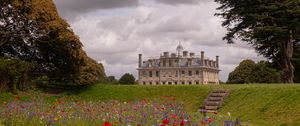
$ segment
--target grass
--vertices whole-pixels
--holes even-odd
[[[229,85],[207,86],[202,85],[200,86],[161,86],[141,86],[133,85],[129,86],[113,85],[103,85],[99,84],[75,94],[69,93],[54,95],[45,95],[50,102],[57,98],[64,97],[71,97],[80,99],[108,101],[112,99],[122,101],[132,101],[144,99],[152,100],[156,100],[165,96],[167,97],[172,96],[176,97],[176,101],[183,102],[186,110],[189,112],[195,112],[201,105],[208,93],[214,89],[221,88],[231,89],[231,93],[225,101],[225,103],[220,111],[225,116],[229,111],[233,117],[239,117],[243,120],[250,120],[251,124],[262,126],[267,125],[282,125],[280,126],[290,125],[295,126],[300,125],[300,85],[294,84],[295,85],[275,84],[262,84],[240,85]],[[0,93],[0,103],[14,98],[14,95],[7,93]],[[28,100],[32,94],[23,94],[20,100]]]

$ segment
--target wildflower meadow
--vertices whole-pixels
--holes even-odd
[[[177,102],[175,96],[165,96],[158,100],[152,100],[152,101],[145,99],[134,101],[123,102],[115,100],[105,101],[92,101],[80,100],[68,97],[60,98],[55,99],[53,102],[46,101],[43,97],[37,97],[31,100],[20,101],[20,97],[16,95],[15,99],[8,102],[3,102],[0,106],[0,125],[23,126],[35,126],[39,125],[50,126],[113,126],[202,126],[233,126],[240,123],[236,120],[232,119],[230,114],[223,116],[216,112],[214,113],[205,114],[196,111],[192,113],[185,112],[184,103]]]

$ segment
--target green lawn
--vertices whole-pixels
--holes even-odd
[[[270,84],[258,85],[260,84],[242,85],[235,85],[195,86],[139,86],[135,85],[131,86],[109,85],[104,85],[98,84],[79,93],[75,94],[67,94],[67,93],[56,95],[51,95],[43,94],[51,100],[61,97],[74,97],[79,99],[96,100],[104,101],[113,99],[123,101],[128,101],[144,99],[154,100],[163,98],[165,96],[174,96],[177,101],[184,103],[187,111],[194,112],[199,108],[205,98],[211,90],[219,88],[231,89],[231,92],[221,110],[221,114],[226,115],[229,111],[233,117],[241,117],[242,120],[250,120],[251,124],[262,125],[260,126],[269,125],[300,125],[300,85]],[[14,96],[8,93],[2,93],[0,96],[0,103],[14,98]],[[33,93],[26,94],[26,93],[20,96],[22,96],[21,100],[29,100]],[[38,93],[33,95],[38,95]]]

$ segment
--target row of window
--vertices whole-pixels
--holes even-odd
[[[155,77],[159,77],[160,75],[160,71],[155,71],[155,76]],[[190,70],[186,73],[188,73],[188,76],[192,76],[193,74],[194,73]],[[154,71],[149,71],[149,77],[153,77],[153,73]],[[147,77],[147,73],[146,72],[148,71],[143,71],[143,76],[146,77]],[[195,75],[199,75],[200,71],[199,73],[199,70],[196,70],[195,73]],[[183,75],[185,75],[186,71],[182,70],[181,73]],[[177,70],[176,72],[176,78],[178,75]],[[171,76],[170,74],[169,76]]]
[[[150,85],[161,85],[159,84],[166,85],[177,85],[182,84],[180,85],[191,84],[189,85],[194,84],[200,84],[200,82],[199,81],[195,81],[194,83],[191,81],[186,81],[188,82],[183,81],[179,82],[176,81],[172,82],[171,81],[167,82],[163,81],[164,82],[155,82],[149,81],[151,82],[146,83],[148,82],[142,82],[143,85],[149,84]]]

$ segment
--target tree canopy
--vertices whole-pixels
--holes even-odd
[[[33,71],[34,75],[32,76],[47,76],[52,81],[59,82],[62,84],[69,84],[86,85],[94,83],[105,78],[104,68],[101,63],[98,63],[89,57],[87,55],[82,48],[82,44],[79,39],[79,37],[75,35],[66,21],[59,17],[55,6],[52,0],[3,0],[0,4],[2,8],[0,18],[0,41],[1,39],[0,48],[0,56],[6,59],[18,59],[34,63],[36,65]]]
[[[251,82],[249,77],[251,76],[251,72],[252,70],[255,66],[255,62],[251,60],[245,60],[241,62],[235,69],[235,70],[230,73],[229,74],[228,80],[227,83],[232,84],[238,84],[249,83]]]
[[[236,84],[255,83],[277,83],[281,82],[280,77],[280,72],[274,68],[273,68],[271,63],[266,61],[261,61],[257,63],[251,60],[243,60],[229,75],[227,83],[232,84]]]
[[[299,43],[300,37],[300,0],[237,0],[214,0],[221,5],[217,9],[221,11],[215,14],[224,18],[222,25],[227,28],[227,33],[223,39],[230,43],[234,43],[235,39],[240,39],[247,42],[253,46],[259,53],[273,61],[280,59],[281,68],[283,72],[282,77],[283,81],[287,83],[293,83],[294,73],[294,67],[292,63],[292,58],[293,54],[294,44]]]
[[[122,84],[126,85],[135,84],[135,78],[132,74],[126,73],[119,79],[119,84]]]

